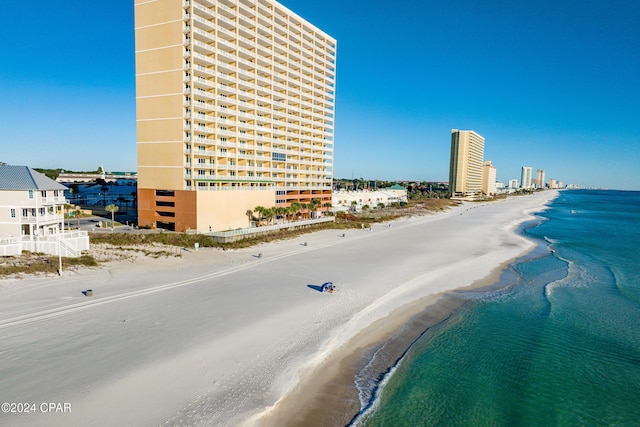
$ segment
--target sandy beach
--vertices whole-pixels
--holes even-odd
[[[375,225],[369,230],[329,230],[242,250],[184,250],[181,257],[115,262],[106,267],[55,277],[0,281],[0,401],[17,404],[14,412],[0,413],[0,425],[90,425],[111,426],[134,425],[301,425],[339,425],[349,421],[358,410],[352,375],[363,363],[361,350],[392,339],[400,350],[408,336],[397,333],[399,328],[418,330],[445,318],[456,304],[446,292],[497,280],[501,266],[532,249],[535,244],[514,232],[516,228],[558,194],[554,190],[545,192],[488,203],[467,203],[442,213]],[[318,292],[319,285],[331,280],[339,289],[333,294]],[[60,411],[50,410],[52,402],[61,404]],[[93,297],[81,293],[92,288]]]

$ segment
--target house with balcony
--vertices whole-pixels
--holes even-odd
[[[83,250],[87,250],[89,246],[88,234],[83,231],[64,231],[64,209],[66,202],[63,191],[67,188],[42,174],[26,166],[14,166],[1,164],[0,169],[0,256],[19,255],[24,250],[64,256],[79,256]]]

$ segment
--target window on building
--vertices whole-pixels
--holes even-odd
[[[16,210],[12,208],[10,211],[11,218],[16,218]]]
[[[29,199],[33,199],[34,194],[33,191],[34,190],[28,190],[28,197]]]
[[[275,161],[286,161],[286,155],[285,153],[281,153],[273,152],[272,155],[272,160]]]
[[[22,217],[27,217],[28,215],[28,209],[23,208],[22,211]]]

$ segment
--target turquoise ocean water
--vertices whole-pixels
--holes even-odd
[[[545,220],[528,224],[523,233],[541,242],[542,248],[511,267],[518,278],[518,283],[503,290],[480,295],[444,323],[427,331],[413,346],[385,379],[370,410],[360,416],[355,425],[368,426],[640,426],[640,192],[573,190],[561,192],[548,209],[540,214]]]

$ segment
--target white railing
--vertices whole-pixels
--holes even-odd
[[[81,252],[89,249],[89,239],[87,231],[79,230],[74,231],[67,231],[56,234],[41,236],[22,236],[20,240],[21,245],[21,249],[33,252],[41,252],[52,255],[61,255],[67,257],[76,257],[80,256]]]
[[[282,229],[293,228],[321,223],[334,222],[336,218],[332,217],[323,217],[314,219],[295,221],[284,223],[258,227],[246,228],[234,230],[216,232],[204,233],[207,235],[225,240],[232,238],[242,237],[274,231]]]

